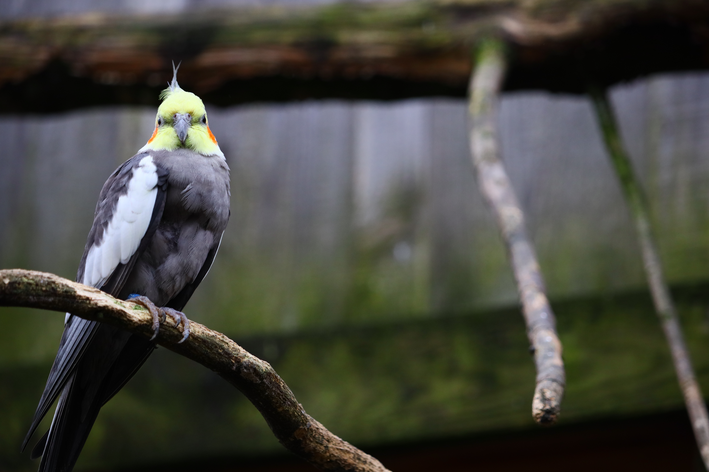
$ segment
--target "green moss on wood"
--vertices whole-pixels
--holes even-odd
[[[270,362],[291,388],[305,409],[335,433],[363,447],[406,441],[418,441],[477,433],[535,428],[529,415],[529,399],[534,387],[534,373],[523,325],[516,308],[436,320],[400,322],[378,327],[348,327],[290,335],[235,338],[255,354]],[[277,453],[281,448],[254,407],[228,384],[207,370],[161,349],[114,400],[104,408],[82,459],[84,466],[129,466],[141,463],[168,463],[188,458]],[[620,417],[680,408],[683,402],[674,376],[669,355],[647,294],[642,292],[602,299],[582,299],[555,304],[567,371],[567,392],[561,422],[565,424],[608,417]],[[0,368],[0,413],[8,425],[0,442],[0,461],[13,471],[32,469],[17,456],[17,447],[37,401],[50,364],[42,363]],[[674,292],[702,387],[709,388],[709,332],[706,319],[709,288],[705,285],[679,287]],[[174,450],[174,433],[191,448]]]
[[[453,94],[463,96],[471,65],[469,51],[477,40],[492,35],[505,37],[513,52],[507,89],[542,89],[577,93],[583,91],[590,75],[605,85],[660,71],[708,68],[706,45],[693,39],[702,33],[709,11],[705,4],[688,0],[536,1],[508,0],[448,1],[418,0],[404,2],[340,3],[314,6],[273,6],[192,11],[176,15],[118,17],[97,15],[49,19],[31,19],[0,24],[0,86],[0,111],[17,106],[18,94],[38,108],[43,98],[34,95],[59,81],[65,90],[70,87],[92,96],[61,104],[73,108],[89,102],[113,103],[117,98],[143,104],[149,83],[154,88],[169,76],[170,60],[182,59],[181,82],[201,95],[218,90],[229,97],[230,84],[255,88],[252,79],[280,79],[284,82],[264,93],[267,100],[285,96],[301,98],[307,83],[317,79],[325,82],[307,93],[316,95],[319,87],[328,96],[352,97],[353,83],[369,98],[377,94],[375,86],[366,86],[375,79],[390,80],[412,87],[410,92],[394,92],[397,96]],[[263,96],[247,93],[237,100],[264,100]],[[121,93],[112,90],[117,84],[122,87]],[[210,100],[225,100],[213,95]]]

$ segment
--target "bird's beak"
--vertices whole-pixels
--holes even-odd
[[[191,126],[191,114],[187,113],[182,114],[177,112],[174,116],[173,126],[180,141],[184,144]]]

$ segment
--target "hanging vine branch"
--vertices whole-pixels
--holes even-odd
[[[536,386],[532,407],[534,419],[541,424],[552,424],[557,420],[565,385],[565,373],[561,356],[562,348],[556,332],[554,315],[545,292],[544,282],[537,261],[534,249],[526,232],[523,214],[499,154],[496,138],[496,106],[505,73],[506,63],[504,45],[498,40],[487,40],[481,42],[475,62],[475,70],[471,77],[469,89],[469,130],[471,154],[480,189],[494,213],[508,252],[520,296],[529,339],[533,350],[537,371]]]
[[[380,462],[328,431],[323,425],[307,414],[286,384],[268,363],[252,355],[226,336],[195,322],[191,322],[191,335],[185,342],[179,344],[182,334],[172,322],[162,325],[156,340],[158,344],[201,364],[215,372],[243,393],[261,413],[274,434],[284,447],[323,471],[384,472],[388,471]],[[147,310],[135,303],[119,300],[99,290],[47,273],[16,269],[0,271],[0,306],[30,307],[71,313],[88,320],[104,322],[148,338],[152,336],[152,319]]]
[[[697,381],[673,301],[663,275],[663,269],[651,228],[648,208],[640,184],[635,176],[631,162],[621,140],[615,116],[606,91],[596,88],[591,88],[590,93],[598,121],[607,150],[635,225],[641,249],[646,274],[657,314],[670,347],[677,376],[691,420],[694,432],[706,469],[709,470],[709,419],[700,388]]]

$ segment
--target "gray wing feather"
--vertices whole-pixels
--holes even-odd
[[[39,403],[28,432],[22,444],[23,451],[44,416],[67,384],[78,362],[101,324],[69,315],[65,326],[58,352],[50,372],[45,389]],[[125,193],[132,169],[146,155],[137,155],[124,163],[109,177],[100,193],[93,224],[88,237],[86,247],[79,266],[77,281],[83,280],[87,256],[90,249],[100,242],[112,217],[118,198]],[[163,212],[165,201],[167,175],[159,171],[158,180],[158,192],[148,228],[138,248],[127,262],[119,264],[100,288],[107,293],[117,295],[122,288],[136,260],[145,247],[146,243],[155,231]]]

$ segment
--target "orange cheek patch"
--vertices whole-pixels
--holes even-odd
[[[217,141],[215,137],[211,131],[212,130],[208,127],[207,126],[208,134],[210,138],[214,144],[217,144]]]
[[[158,126],[156,125],[154,132],[151,137],[148,141],[148,143],[151,143],[156,137],[158,133]]]

